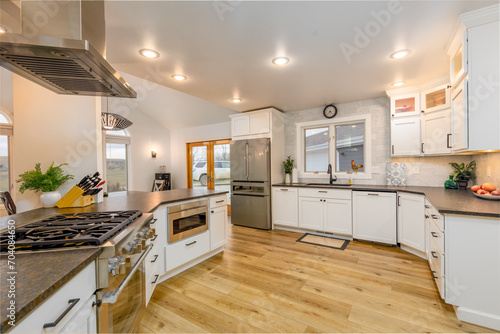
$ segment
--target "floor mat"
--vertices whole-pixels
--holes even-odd
[[[346,248],[349,243],[349,240],[340,239],[332,237],[314,235],[312,234],[306,233],[296,241],[299,242],[316,245],[331,248],[343,250]]]

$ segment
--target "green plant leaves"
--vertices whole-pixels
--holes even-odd
[[[294,160],[290,158],[292,157],[290,156],[287,157],[287,158],[283,163],[284,170],[286,174],[291,174],[293,169]]]
[[[475,178],[476,174],[475,173],[476,161],[471,161],[470,163],[466,165],[463,163],[458,164],[454,162],[448,163],[453,167],[454,171],[450,175],[452,176],[454,181],[458,180],[459,179],[469,180],[473,178]]]
[[[44,174],[42,171],[40,162],[35,164],[35,169],[24,173],[18,176],[20,177],[16,182],[21,184],[19,191],[23,194],[27,190],[32,190],[36,192],[40,191],[45,192],[55,191],[63,184],[67,181],[74,178],[74,175],[69,174],[65,175],[61,167],[69,164],[66,163],[61,164],[58,166],[54,166],[54,161]]]

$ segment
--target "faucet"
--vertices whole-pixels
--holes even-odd
[[[333,179],[332,174],[333,173],[332,169],[332,165],[330,164],[328,165],[328,169],[327,173],[329,174],[329,183],[332,184],[333,184],[334,181],[337,181],[337,177],[335,175],[335,179]]]

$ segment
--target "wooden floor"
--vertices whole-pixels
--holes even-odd
[[[439,296],[426,261],[399,249],[351,241],[345,251],[296,242],[302,234],[277,230],[269,231],[233,226],[228,243],[224,252],[158,285],[153,295],[139,329],[141,332],[168,333],[198,333],[213,332],[248,333],[376,332],[494,332],[485,328],[458,321],[452,307],[444,303]]]

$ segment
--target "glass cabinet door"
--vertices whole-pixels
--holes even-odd
[[[411,94],[407,95],[397,96],[391,98],[391,117],[414,116],[420,114],[421,110],[420,109],[420,98],[419,94]]]
[[[424,92],[422,94],[422,110],[427,113],[447,108],[450,108],[450,87],[446,84]]]

